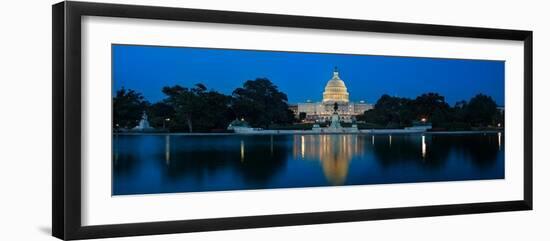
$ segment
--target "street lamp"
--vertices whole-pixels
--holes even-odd
[[[166,122],[169,122],[170,120],[170,118],[165,118],[163,121],[163,129],[167,128],[166,127]]]
[[[426,123],[427,119],[425,118],[421,118],[421,122]]]

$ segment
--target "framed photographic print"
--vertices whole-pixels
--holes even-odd
[[[78,239],[374,220],[524,210],[532,210],[532,31],[526,31],[314,17],[65,1],[53,6],[53,236],[63,239]]]

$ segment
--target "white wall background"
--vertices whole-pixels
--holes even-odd
[[[219,0],[110,0],[108,2],[258,12],[425,23],[534,30],[534,100],[535,106],[534,129],[534,211],[392,220],[228,231],[122,238],[114,240],[252,240],[333,240],[337,239],[356,240],[548,240],[550,236],[548,225],[550,218],[550,176],[546,173],[550,168],[546,146],[547,137],[550,133],[545,127],[550,121],[550,115],[546,105],[550,102],[549,87],[550,73],[548,60],[550,53],[550,20],[546,1],[461,0],[452,2],[433,0],[389,0],[372,2],[348,0],[331,1],[309,0],[296,1]],[[51,224],[51,6],[56,1],[33,0],[3,2],[0,12],[0,178],[0,240],[55,240],[50,236]]]

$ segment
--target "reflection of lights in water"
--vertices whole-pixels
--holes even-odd
[[[165,137],[165,160],[167,165],[171,164],[170,163],[170,137],[171,136],[167,135]]]
[[[273,154],[273,135],[271,135],[270,138],[270,152],[272,156]]]
[[[422,157],[425,158],[426,156],[426,148],[425,135],[422,135]]]
[[[392,137],[393,136],[389,135],[389,145],[391,148],[392,141]]]
[[[240,152],[241,162],[245,161],[244,160],[245,149],[244,146],[244,142],[242,139],[240,142]]]
[[[349,136],[346,135],[344,136],[343,137],[343,144],[344,148],[350,147],[347,145],[347,137]]]
[[[498,147],[500,151],[501,149],[501,132],[498,132]]]
[[[376,144],[375,143],[375,137],[376,136],[372,135],[372,145]]]
[[[354,153],[358,152],[359,146],[358,145],[358,141],[355,141],[354,144]],[[353,139],[356,140],[356,136],[354,136]]]
[[[305,159],[305,138],[302,134],[301,139],[301,153],[302,159]]]
[[[117,164],[118,160],[118,134],[115,134],[115,138],[113,146],[114,152],[114,164]]]
[[[365,136],[360,138],[356,135],[311,135],[303,136],[301,135],[294,138],[294,159],[313,160],[319,161],[325,177],[329,184],[340,185],[345,183],[347,178],[349,165],[353,157],[359,155],[363,155],[364,150],[363,148],[365,139],[369,137]]]

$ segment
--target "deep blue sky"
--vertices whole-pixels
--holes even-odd
[[[287,94],[290,103],[304,102],[309,99],[316,101],[321,101],[325,84],[332,76],[333,68],[337,66],[350,94],[350,99],[354,101],[363,100],[373,104],[383,94],[413,98],[425,92],[436,92],[446,97],[446,101],[452,106],[459,100],[467,100],[478,93],[488,94],[500,105],[504,105],[504,62],[500,61],[443,59],[333,54],[303,53],[239,50],[169,47],[113,45],[113,92],[123,87],[141,92],[151,103],[165,98],[161,90],[164,86],[180,85],[190,87],[197,83],[203,83],[210,89],[228,94],[248,80],[264,77],[268,78]]]

